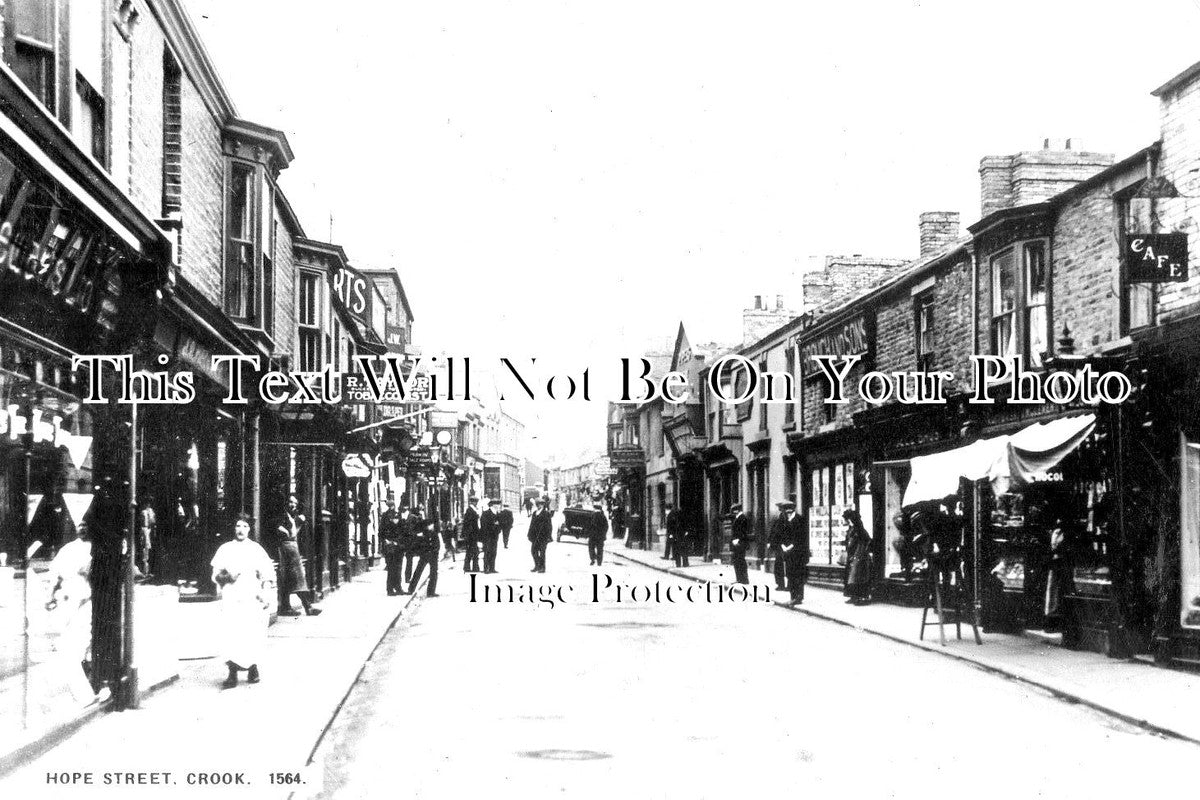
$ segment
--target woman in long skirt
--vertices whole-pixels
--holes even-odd
[[[871,538],[865,528],[857,511],[853,509],[847,509],[843,515],[849,527],[845,543],[847,556],[847,569],[844,593],[850,603],[857,605],[864,605],[870,602],[872,578],[871,569]]]
[[[222,545],[212,559],[213,579],[221,596],[223,650],[229,671],[222,688],[233,688],[238,684],[238,670],[247,670],[249,683],[256,683],[260,680],[259,663],[266,643],[269,602],[274,574],[272,562],[261,546],[249,538],[250,520],[248,515],[240,514],[235,525],[235,539]]]

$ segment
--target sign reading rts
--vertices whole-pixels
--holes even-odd
[[[1187,234],[1181,233],[1169,234],[1135,234],[1127,235],[1125,253],[1129,281],[1143,283],[1182,282],[1188,280],[1188,257]]]

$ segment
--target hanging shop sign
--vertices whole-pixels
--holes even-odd
[[[363,326],[370,327],[371,307],[371,293],[367,279],[350,265],[337,264],[329,273],[335,301],[344,311]]]
[[[349,478],[365,478],[370,477],[371,469],[364,458],[363,454],[352,454],[347,455],[343,460],[342,465],[342,470],[345,476]]]
[[[1182,282],[1188,280],[1188,250],[1187,233],[1171,233],[1167,234],[1131,234],[1126,236],[1125,255],[1129,282],[1144,283]]]

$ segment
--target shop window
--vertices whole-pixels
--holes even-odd
[[[12,21],[6,26],[5,51],[7,59],[17,76],[35,96],[52,113],[56,112],[55,93],[55,72],[54,19],[57,5],[55,0],[10,0],[4,7],[5,22]]]
[[[934,353],[933,342],[934,307],[934,297],[932,291],[920,295],[914,300],[915,342],[916,361],[918,370],[927,372],[932,370]]]

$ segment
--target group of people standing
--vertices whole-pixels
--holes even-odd
[[[431,571],[426,591],[428,597],[436,597],[440,543],[436,520],[426,518],[423,507],[419,505],[413,510],[405,503],[397,511],[394,499],[388,499],[387,510],[380,518],[380,535],[387,573],[386,586],[388,596],[413,593],[427,567]]]
[[[788,500],[777,503],[778,514],[771,524],[768,535],[768,549],[773,559],[776,590],[789,592],[792,606],[802,604],[811,554],[806,522],[798,512],[794,501]],[[856,510],[847,508],[842,515],[847,524],[845,576],[845,594],[849,603],[866,604],[870,602],[872,583],[871,546],[872,540]],[[749,584],[747,554],[754,539],[753,527],[741,504],[736,502],[732,507],[730,550],[737,584]],[[667,515],[667,536],[672,539],[672,510]],[[687,566],[686,549],[681,560],[677,555],[676,565]]]
[[[514,519],[511,509],[499,499],[490,500],[487,508],[481,515],[478,510],[479,501],[477,497],[470,497],[462,519],[462,535],[465,547],[464,572],[482,572],[486,574],[495,574],[499,546],[502,538],[504,549],[508,548],[510,534],[514,524]],[[483,556],[483,567],[481,571],[479,560],[481,549]]]

